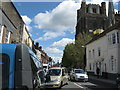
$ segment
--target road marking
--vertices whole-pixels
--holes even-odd
[[[75,85],[81,88],[84,88],[76,83],[74,83]]]

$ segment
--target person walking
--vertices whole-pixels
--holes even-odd
[[[98,66],[96,70],[97,76],[99,79],[100,70]]]

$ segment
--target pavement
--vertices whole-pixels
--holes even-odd
[[[103,83],[116,85],[116,80],[105,79],[101,78],[97,78],[97,76],[94,76],[90,75],[89,78],[91,80],[97,81]]]

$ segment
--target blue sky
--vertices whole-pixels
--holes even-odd
[[[78,8],[79,9],[81,4],[81,0],[66,0],[68,1],[58,2],[37,2],[39,1],[33,2],[14,2],[14,4],[26,24],[30,34],[31,34],[32,39],[36,42],[39,42],[40,46],[42,46],[44,51],[50,56],[52,57],[55,62],[59,61],[60,63],[63,53],[64,47],[69,43],[70,43],[74,42],[75,34],[75,30],[77,13],[76,13]],[[87,0],[87,3],[95,3],[100,4],[102,0],[97,1],[95,0]],[[118,2],[118,0],[113,0],[115,8],[115,9],[119,9],[116,7],[118,7],[116,2]],[[109,0],[104,0],[107,1]],[[16,0],[12,0],[14,1]],[[108,8],[108,5],[107,6]]]

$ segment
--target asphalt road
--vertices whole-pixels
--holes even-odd
[[[80,90],[117,90],[116,86],[114,85],[102,83],[90,80],[91,81],[85,82],[77,82],[69,81],[69,84],[68,85],[64,85],[61,89],[63,90],[63,89],[68,90],[75,90],[73,89],[77,90],[75,89]],[[59,90],[60,90],[60,89],[59,89]]]

